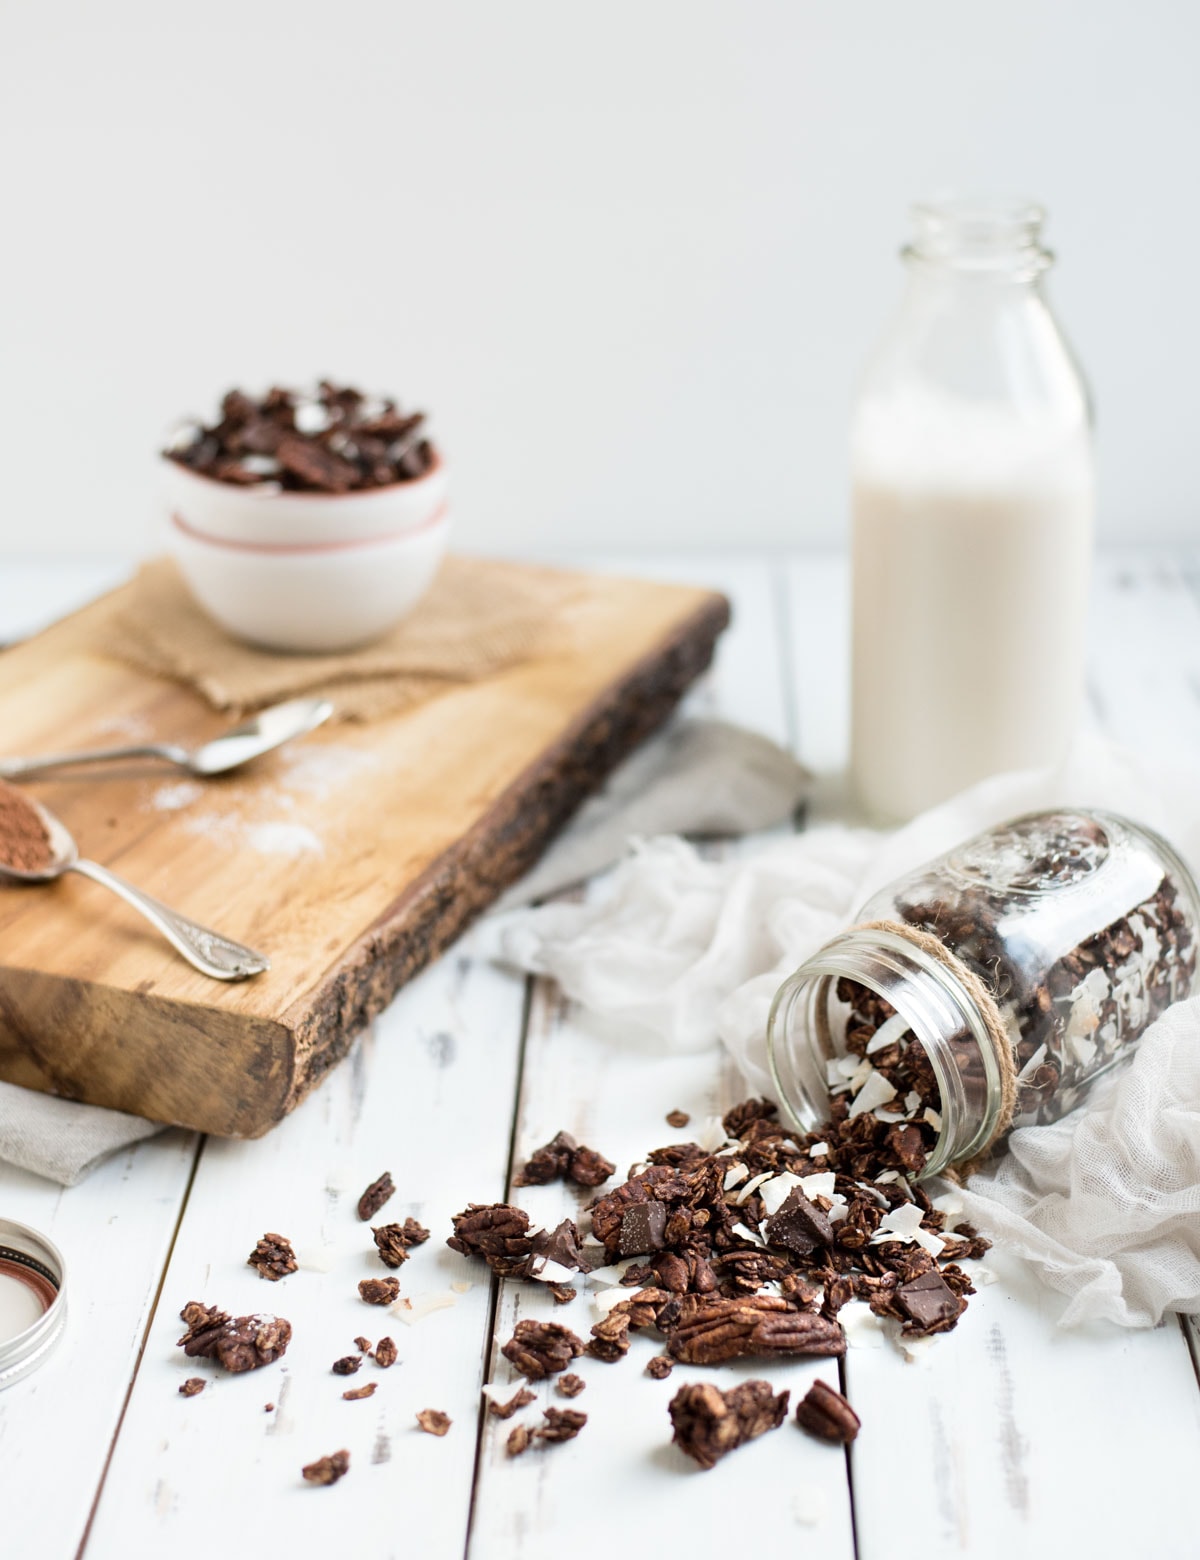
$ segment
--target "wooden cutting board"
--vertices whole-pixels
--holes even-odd
[[[46,887],[0,886],[0,1079],[226,1136],[259,1136],[291,1110],[347,1052],[352,1039],[406,982],[526,869],[578,804],[637,743],[661,723],[708,661],[730,612],[723,596],[691,588],[581,575],[571,651],[521,665],[367,726],[328,725],[233,776],[201,782],[148,765],[100,779],[58,778],[28,782],[31,793],[57,813],[89,855],[188,915],[270,955],[272,969],[251,981],[227,986],[196,973],[147,925],[103,888],[73,875]],[[113,608],[109,597],[0,655],[0,747],[10,755],[136,740],[204,740],[228,724],[187,690],[90,651],[97,616]]]

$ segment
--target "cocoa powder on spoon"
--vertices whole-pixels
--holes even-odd
[[[37,872],[45,870],[54,860],[49,834],[36,807],[16,788],[0,780],[0,864],[18,871]]]

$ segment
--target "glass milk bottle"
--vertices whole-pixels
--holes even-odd
[[[880,822],[907,818],[995,771],[1054,764],[1064,753],[1080,708],[1094,506],[1095,502],[1088,393],[1041,289],[1052,256],[1040,245],[1043,211],[1032,203],[949,200],[914,207],[915,236],[904,254],[910,274],[902,307],[869,367],[857,400],[852,429],[853,523],[853,651],[852,778],[865,810]]]

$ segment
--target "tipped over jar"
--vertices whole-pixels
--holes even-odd
[[[1141,825],[1102,811],[1061,810],[1029,815],[987,831],[887,887],[864,905],[855,926],[831,940],[790,977],[775,996],[768,1027],[768,1055],[779,1099],[790,1117],[807,1132],[829,1117],[854,1120],[863,1149],[883,1147],[914,1178],[980,1158],[1017,1126],[1056,1120],[1078,1105],[1094,1081],[1130,1054],[1144,1033],[1169,1005],[1195,991],[1200,898],[1191,872],[1168,843]]]
[[[1089,395],[1044,294],[1044,278],[1053,258],[1041,243],[1042,210],[1031,202],[945,200],[914,207],[914,238],[904,253],[910,275],[902,306],[867,369],[856,403],[851,440],[853,497],[852,776],[868,815],[886,821],[908,818],[991,773],[1054,764],[1064,755],[1081,702],[1094,501]]]

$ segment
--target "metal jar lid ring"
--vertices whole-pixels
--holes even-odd
[[[0,1331],[0,1391],[25,1377],[43,1363],[61,1337],[65,1327],[67,1311],[65,1265],[61,1254],[51,1241],[32,1228],[12,1220],[0,1218],[0,1285],[20,1285],[30,1292],[41,1310],[33,1322],[14,1332]]]

